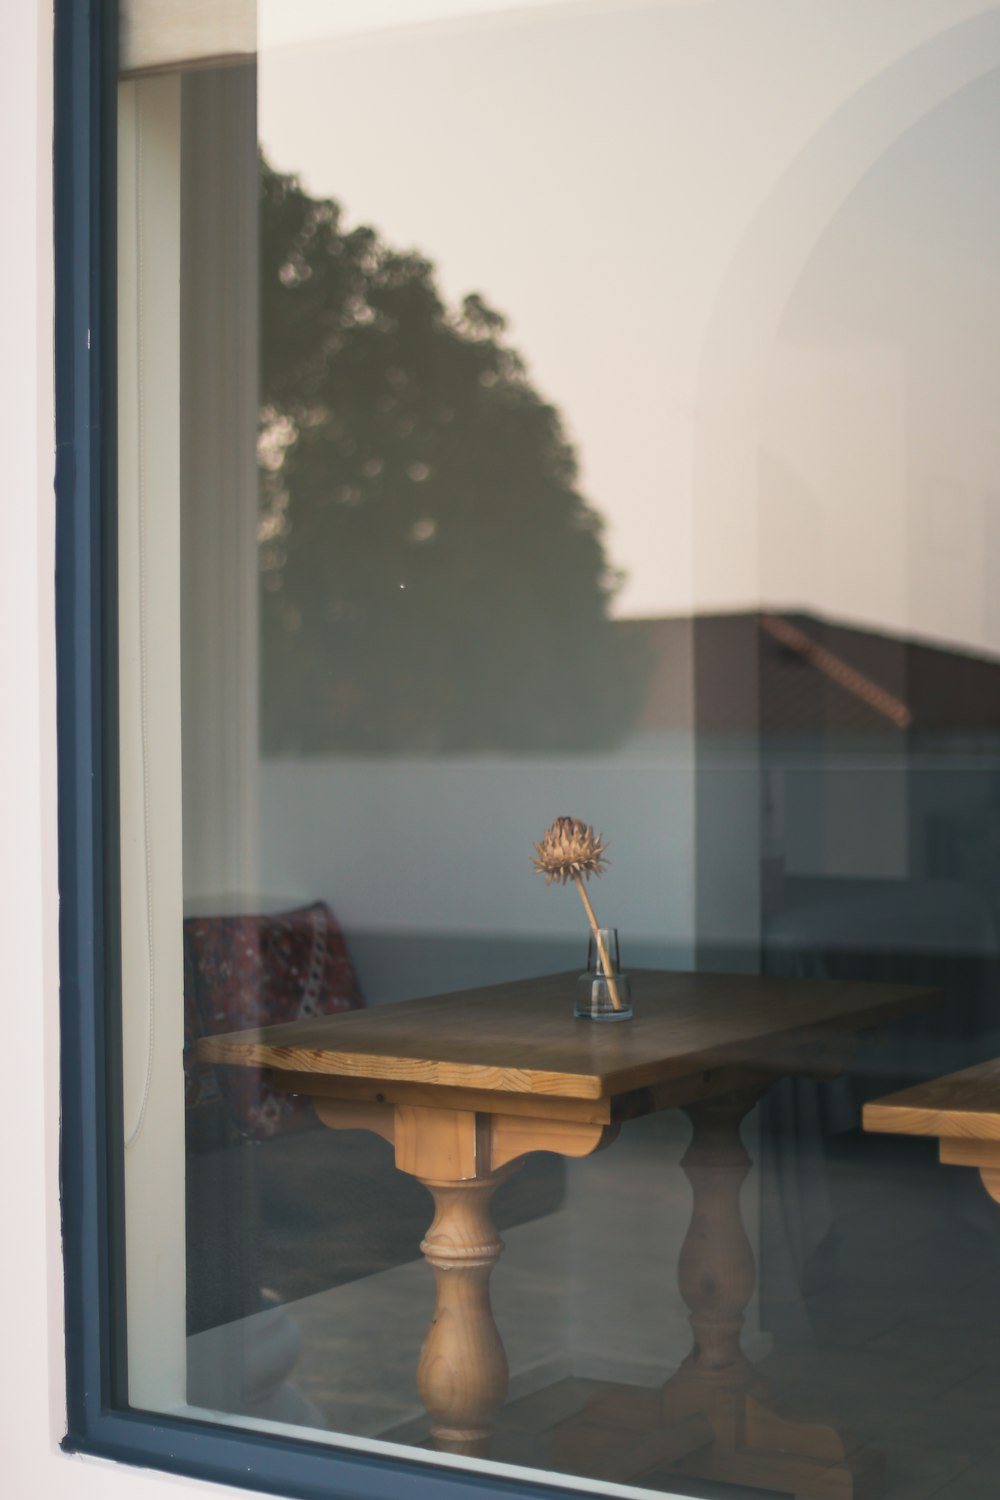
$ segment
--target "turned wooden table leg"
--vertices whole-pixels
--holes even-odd
[[[829,1424],[797,1420],[775,1409],[740,1344],[745,1314],[756,1280],[755,1262],[742,1220],[740,1193],[752,1162],[741,1140],[741,1124],[764,1090],[759,1088],[690,1106],[687,1111],[695,1132],[682,1164],[693,1191],[693,1214],[679,1263],[679,1289],[689,1308],[693,1337],[693,1349],[663,1392],[663,1411],[667,1421],[699,1411],[708,1417],[713,1436],[712,1444],[684,1461],[681,1467],[705,1477],[787,1490],[806,1500],[837,1496],[857,1500],[880,1493],[884,1483],[882,1455],[868,1451],[849,1458],[843,1434]]]
[[[430,1417],[433,1443],[439,1451],[485,1457],[494,1419],[505,1398],[508,1378],[507,1360],[490,1305],[489,1279],[503,1247],[490,1216],[490,1201],[497,1186],[510,1173],[510,1168],[484,1180],[445,1182],[419,1178],[434,1196],[436,1215],[420,1248],[435,1273],[436,1295],[434,1315],[421,1352],[417,1374],[418,1389]]]
[[[573,1419],[563,1427],[561,1457],[578,1453],[582,1471],[614,1479],[633,1478],[655,1466],[711,1480],[790,1493],[806,1500],[865,1500],[880,1493],[883,1482],[882,1456],[867,1450],[850,1457],[843,1436],[830,1424],[799,1421],[775,1409],[756,1369],[746,1358],[741,1343],[745,1312],[757,1279],[754,1257],[743,1223],[740,1198],[752,1162],[740,1136],[743,1121],[768,1086],[763,1079],[760,1084],[685,1107],[694,1133],[682,1163],[693,1193],[692,1215],[678,1262],[678,1287],[691,1315],[692,1350],[660,1392],[620,1386],[592,1399],[583,1420]]]
[[[346,1101],[323,1097],[313,1100],[319,1120],[331,1128],[368,1128],[394,1144],[396,1168],[418,1178],[433,1196],[436,1214],[420,1248],[434,1272],[436,1290],[434,1315],[420,1354],[417,1375],[418,1388],[431,1420],[432,1445],[440,1451],[473,1456],[487,1456],[494,1419],[505,1398],[508,1378],[507,1360],[490,1304],[489,1279],[503,1247],[492,1220],[490,1206],[495,1190],[531,1151],[546,1150],[573,1157],[587,1156],[615,1137],[617,1127],[585,1122],[518,1116],[514,1117],[434,1107]]]
[[[559,1457],[568,1468],[610,1479],[633,1478],[651,1467],[681,1466],[692,1453],[717,1446],[735,1449],[744,1442],[746,1399],[754,1373],[740,1346],[745,1309],[755,1285],[755,1262],[743,1223],[739,1194],[752,1162],[741,1140],[740,1125],[767,1086],[765,1080],[754,1088],[692,1104],[685,1109],[693,1127],[693,1137],[681,1162],[694,1194],[692,1212],[679,1259],[677,1284],[689,1311],[693,1340],[690,1353],[662,1390],[615,1386],[591,1399],[585,1417],[571,1419],[562,1426],[557,1442]]]
[[[740,1137],[740,1126],[760,1095],[755,1093],[702,1102],[685,1109],[695,1133],[681,1164],[693,1190],[692,1215],[679,1260],[678,1286],[690,1314],[694,1346],[665,1394],[669,1406],[671,1391],[692,1382],[716,1392],[716,1438],[734,1445],[742,1441],[739,1393],[744,1393],[752,1381],[752,1369],[740,1346],[745,1312],[757,1279],[753,1253],[743,1223],[740,1194],[752,1162]],[[724,1400],[723,1392],[730,1392],[738,1399]]]

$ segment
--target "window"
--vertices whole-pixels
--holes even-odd
[[[937,1160],[894,1093],[971,1066],[989,1101],[996,1038],[997,621],[991,593],[997,492],[994,126],[1000,43],[996,7],[871,8],[727,3],[349,6],[130,4],[115,49],[67,7],[61,18],[64,420],[102,439],[63,491],[63,747],[69,1280],[76,1445],[291,1494],[793,1493],[904,1494],[912,1476],[933,1471],[947,1500],[974,1495],[1000,1460],[985,1414],[994,1238],[990,1146]],[[76,254],[101,285],[69,278]]]

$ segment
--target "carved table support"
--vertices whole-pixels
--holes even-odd
[[[582,1420],[574,1417],[562,1428],[559,1455],[571,1467],[574,1454],[586,1464],[586,1471],[610,1478],[633,1477],[655,1465],[711,1480],[788,1492],[805,1500],[862,1500],[881,1492],[882,1456],[869,1452],[850,1458],[841,1434],[831,1425],[793,1420],[777,1412],[768,1401],[762,1381],[740,1346],[745,1310],[754,1289],[757,1269],[743,1222],[739,1195],[752,1162],[741,1140],[741,1124],[768,1086],[764,1079],[754,1087],[685,1106],[694,1134],[682,1163],[693,1192],[692,1216],[679,1259],[678,1287],[690,1313],[693,1347],[676,1373],[660,1391],[618,1387],[592,1399]]]
[[[487,1179],[460,1183],[443,1183],[420,1178],[433,1195],[437,1213],[420,1249],[434,1271],[436,1288],[434,1316],[422,1348],[417,1373],[418,1390],[430,1416],[433,1442],[437,1450],[485,1457],[495,1417],[507,1394],[508,1370],[505,1351],[492,1314],[488,1279],[503,1247],[490,1215],[490,1201],[496,1188],[513,1168],[509,1168]]]
[[[695,1104],[685,1110],[693,1126],[693,1138],[681,1162],[693,1193],[692,1215],[680,1255],[678,1271],[679,1290],[688,1307],[694,1342],[691,1351],[664,1393],[665,1410],[672,1404],[672,1394],[690,1388],[715,1392],[709,1403],[719,1409],[720,1429],[733,1426],[732,1418],[723,1416],[721,1408],[736,1409],[725,1393],[744,1392],[752,1380],[752,1369],[740,1346],[745,1310],[755,1287],[756,1271],[752,1249],[743,1224],[739,1194],[752,1162],[740,1138],[740,1125],[759,1097],[758,1091]]]
[[[352,1102],[324,1097],[313,1099],[319,1119],[330,1128],[364,1128],[376,1132],[394,1144],[396,1166],[420,1180],[434,1197],[435,1217],[420,1248],[435,1274],[435,1310],[418,1362],[418,1390],[431,1419],[432,1444],[438,1451],[486,1457],[495,1417],[506,1396],[508,1376],[507,1360],[490,1304],[489,1279],[503,1247],[489,1212],[493,1193],[531,1151],[548,1150],[575,1157],[588,1156],[612,1139],[617,1128],[599,1124],[398,1104]]]
[[[679,1263],[679,1289],[689,1308],[694,1339],[692,1351],[662,1392],[663,1418],[667,1424],[699,1414],[706,1419],[712,1440],[678,1465],[687,1472],[718,1480],[784,1489],[801,1497],[854,1496],[878,1493],[882,1483],[881,1456],[869,1453],[856,1464],[848,1456],[844,1439],[833,1426],[786,1417],[770,1405],[760,1379],[740,1347],[745,1309],[755,1287],[756,1267],[741,1215],[740,1192],[752,1162],[741,1140],[741,1123],[765,1090],[759,1088],[687,1108],[695,1132],[682,1164],[693,1190],[693,1215]]]

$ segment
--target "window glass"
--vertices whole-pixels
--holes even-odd
[[[128,1396],[134,1406],[625,1494],[977,1497],[1000,1472],[992,1408],[1000,1116],[997,936],[1000,845],[1000,618],[992,586],[1000,549],[1000,355],[997,7],[947,0],[901,5],[705,0],[251,4],[213,10],[130,3],[124,16],[119,115],[120,736]],[[969,1082],[886,1105],[894,1093],[977,1065]]]

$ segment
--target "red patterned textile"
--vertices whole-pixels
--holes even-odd
[[[192,1051],[198,1036],[269,1025],[362,1007],[364,1003],[341,930],[331,909],[323,902],[272,916],[193,917],[184,921],[185,1023],[185,1093],[190,1135],[207,1134],[191,1116],[208,1118],[223,1108],[242,1135],[261,1140],[310,1123],[314,1117],[307,1103],[273,1092],[260,1072],[240,1067],[214,1067],[196,1062]]]

